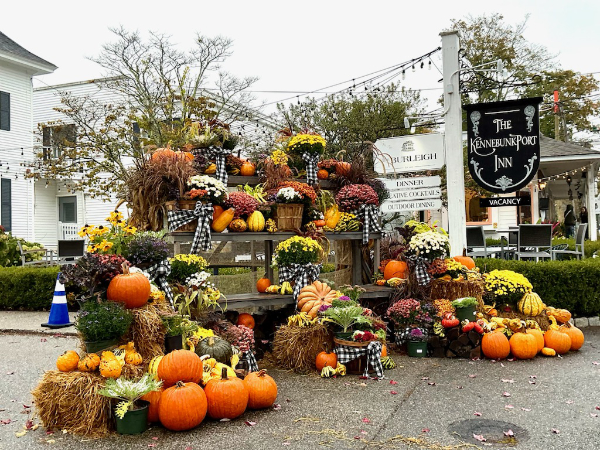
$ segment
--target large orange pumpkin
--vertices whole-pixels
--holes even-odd
[[[271,283],[269,279],[265,277],[263,277],[257,281],[256,287],[258,292],[263,294],[270,285],[271,287]]]
[[[195,383],[184,383],[178,380],[177,384],[165,390],[161,396],[158,409],[159,419],[162,425],[166,428],[172,431],[182,431],[189,430],[199,425],[205,418],[207,411],[207,400],[203,389]]]
[[[108,286],[107,295],[108,300],[124,303],[126,308],[138,308],[146,304],[150,295],[151,287],[149,280],[142,273],[130,273],[128,264],[126,262],[122,264],[123,274],[118,275],[113,278]]]
[[[347,177],[350,173],[351,169],[351,164],[347,162],[339,161],[336,164],[336,173],[342,176],[343,176]]]
[[[64,353],[57,358],[56,365],[59,371],[64,372],[69,372],[73,371],[77,369],[80,358],[77,352],[73,350],[69,350]]]
[[[205,391],[208,407],[208,415],[214,419],[233,419],[242,415],[245,411],[248,404],[248,391],[243,381],[236,377],[228,378],[228,372],[227,367],[223,367],[221,377],[221,379],[211,379],[205,387]]]
[[[535,328],[531,328],[526,330],[527,333],[533,335],[536,339],[537,347],[539,353],[545,346],[544,335],[542,331],[540,330]]]
[[[408,278],[408,266],[404,261],[392,260],[386,264],[384,272],[384,279],[387,280],[391,278],[395,278],[396,277],[404,279]]]
[[[242,313],[238,315],[237,325],[243,325],[251,329],[254,329],[255,325],[255,321],[252,315],[247,313]]]
[[[333,300],[337,297],[336,291],[332,290],[332,288],[318,280],[306,286],[300,290],[297,301],[297,309],[301,312],[307,313],[310,317],[314,318],[317,316],[318,310],[324,303],[331,304]]]
[[[148,417],[149,422],[159,422],[159,406],[160,398],[164,389],[162,386],[159,390],[150,392],[143,396],[141,399],[149,402]]]
[[[174,350],[162,358],[158,366],[157,373],[159,379],[163,380],[163,384],[167,387],[175,385],[178,381],[198,383],[201,380],[203,372],[203,364],[199,356],[194,352],[187,350]]]
[[[571,348],[571,340],[570,336],[566,333],[561,332],[556,330],[547,330],[544,336],[545,342],[545,346],[549,348],[553,349],[559,354],[564,354],[568,352]]]
[[[573,326],[568,322],[560,327],[559,331],[567,334],[571,339],[571,346],[570,350],[575,351],[579,350],[584,344],[584,335],[582,331],[578,328]]]
[[[519,359],[532,359],[537,355],[538,351],[538,347],[536,339],[532,334],[529,334],[524,331],[519,331],[514,333],[511,337],[509,341],[511,351],[513,356]]]
[[[337,367],[337,361],[338,361],[336,353],[328,351],[328,348],[324,348],[326,349],[317,355],[315,364],[317,369],[320,374],[323,368],[327,366],[336,369]]]
[[[503,333],[498,331],[488,333],[484,334],[481,343],[481,349],[486,357],[492,359],[503,359],[507,358],[511,350],[508,338]]]
[[[274,403],[277,397],[277,385],[273,378],[266,374],[266,370],[261,370],[257,372],[250,372],[243,380],[249,395],[248,400],[248,409],[261,409],[271,407]]]
[[[475,268],[476,265],[473,259],[467,256],[454,256],[453,259],[461,264],[465,266],[470,270]]]
[[[173,158],[176,156],[176,152],[171,149],[169,145],[165,148],[159,148],[153,152],[151,159],[154,161],[160,160],[166,158]]]
[[[250,162],[246,161],[242,165],[240,169],[240,174],[243,176],[252,176],[256,173],[256,169],[255,165]]]

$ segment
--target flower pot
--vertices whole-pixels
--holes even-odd
[[[111,347],[116,346],[118,342],[118,338],[113,338],[115,339],[111,339],[99,341],[84,341],[87,354],[88,353],[98,353]]]
[[[127,411],[122,419],[116,416],[115,415],[116,427],[116,431],[120,434],[127,434],[131,435],[136,434],[140,434],[147,430],[148,426],[148,412],[149,402],[140,400],[136,402],[138,409],[131,411]]]
[[[190,200],[180,199],[177,201],[170,201],[165,203],[165,207],[167,211],[186,210],[194,210],[197,202],[196,200]],[[198,224],[197,218],[190,222],[180,227],[173,232],[195,232]]]
[[[471,322],[476,320],[476,307],[474,306],[468,306],[470,307],[460,308],[456,308],[456,316],[460,322],[464,321],[466,319]]]
[[[182,336],[183,335],[177,335],[175,336],[166,336],[165,339],[165,349],[166,353],[170,353],[174,350],[178,350],[183,349]]]
[[[427,352],[427,341],[408,341],[407,346],[408,355],[411,357],[425,357]]]
[[[352,331],[348,331],[350,332],[339,332],[335,333],[335,337],[341,340],[350,341],[352,340],[352,335],[355,333]]]
[[[276,208],[275,217],[276,225],[279,231],[293,231],[301,228],[304,204],[292,204],[278,203]]]

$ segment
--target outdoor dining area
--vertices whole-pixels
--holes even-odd
[[[569,250],[567,244],[552,245],[553,224],[522,224],[515,227],[510,227],[506,230],[495,230],[500,236],[500,245],[487,246],[484,226],[467,226],[467,256],[474,258],[495,258],[538,261],[547,259],[552,260],[570,258],[584,259],[584,243],[588,224],[582,223],[577,226],[575,234],[575,250]]]

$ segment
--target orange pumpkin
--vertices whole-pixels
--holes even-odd
[[[123,273],[114,277],[108,286],[107,295],[108,300],[124,303],[126,308],[138,308],[146,304],[150,295],[151,287],[149,280],[142,273],[129,273],[129,264],[125,261],[122,265]]]
[[[531,328],[526,330],[527,333],[533,335],[536,339],[537,347],[539,353],[545,346],[544,335],[542,331],[540,330],[535,328]]]
[[[252,315],[247,313],[242,313],[238,315],[237,325],[243,325],[251,329],[254,329],[255,325],[255,321]]]
[[[391,278],[395,278],[396,277],[404,279],[408,278],[408,266],[404,261],[392,260],[386,264],[384,272],[384,279],[387,280]]]
[[[564,309],[557,309],[552,307],[548,307],[547,306],[546,311],[547,316],[553,316],[558,322],[563,323],[567,323],[572,318],[571,314],[568,310]]]
[[[265,277],[263,277],[257,281],[256,287],[258,292],[263,294],[270,285],[271,287],[271,283],[269,279]]]
[[[317,178],[321,180],[327,180],[329,176],[329,172],[328,171],[324,169],[320,169],[317,173]]]
[[[167,389],[162,393],[158,407],[158,413],[161,424],[166,428],[173,431],[183,431],[192,429],[199,425],[205,418],[207,411],[207,399],[204,391],[200,386],[195,383],[184,383],[178,380],[177,384]]]
[[[493,332],[484,334],[481,343],[481,349],[486,357],[492,359],[503,359],[507,358],[511,350],[508,338],[501,332]]]
[[[213,220],[211,227],[215,232],[223,232],[229,225],[232,221],[234,217],[235,213],[235,208],[229,208],[221,213],[217,218]]]
[[[187,152],[177,151],[179,152],[175,152],[177,157],[188,161],[192,161],[194,160],[194,156],[191,152]]]
[[[333,299],[337,298],[336,291],[333,291],[332,288],[318,280],[306,286],[300,290],[297,301],[297,309],[301,312],[307,313],[310,317],[314,318],[317,316],[318,310],[324,303],[331,304]]]
[[[329,350],[325,344],[325,350],[321,352],[317,355],[315,364],[317,369],[320,374],[323,368],[327,366],[336,369],[337,367],[337,361],[338,361],[336,353],[328,351]]]
[[[158,415],[159,408],[159,404],[161,395],[164,390],[161,386],[160,390],[150,392],[143,396],[141,399],[149,402],[148,417],[148,422],[159,422],[159,413]]]
[[[76,351],[71,350],[67,351],[60,356],[58,358],[56,362],[57,369],[62,372],[69,372],[73,371],[77,369],[80,358]]]
[[[261,371],[249,373],[243,380],[249,395],[248,400],[248,409],[261,409],[271,407],[274,403],[277,397],[277,385],[271,376],[267,375],[266,370],[259,370]]]
[[[579,350],[584,344],[584,335],[582,331],[578,328],[573,326],[568,322],[560,327],[559,331],[567,334],[571,339],[571,346],[570,350],[575,351]]]
[[[571,348],[571,337],[566,333],[551,329],[545,332],[544,338],[545,342],[545,347],[547,347],[555,350],[557,354],[564,354],[568,352]]]
[[[461,264],[465,266],[470,270],[475,268],[476,265],[473,259],[467,256],[454,256],[453,259]]]
[[[220,420],[225,418],[232,419],[238,417],[244,413],[248,404],[248,391],[243,381],[236,377],[228,377],[228,368],[223,366],[222,370],[221,379],[211,379],[206,385],[204,389],[207,398],[208,414],[211,418]]]
[[[336,173],[339,175],[346,177],[350,174],[351,168],[351,164],[347,162],[339,161],[336,164]]]
[[[242,164],[242,165],[240,169],[240,174],[243,176],[251,176],[255,175],[256,171],[256,169],[255,165],[248,161],[247,161]]]
[[[519,359],[532,359],[537,355],[538,351],[538,347],[536,339],[532,334],[529,334],[523,331],[519,331],[514,333],[511,337],[509,341],[511,351],[513,356]]]
[[[316,227],[324,227],[326,225],[326,221],[322,219],[317,219],[319,220],[314,220],[313,223],[314,223]]]
[[[163,384],[167,387],[175,385],[179,381],[197,383],[201,380],[203,372],[203,363],[199,356],[194,352],[187,350],[174,350],[162,358],[158,366],[157,373],[159,379],[163,380]]]
[[[84,372],[91,372],[95,371],[98,367],[100,363],[100,357],[95,353],[89,353],[82,357],[79,361],[77,367],[78,370]]]
[[[176,152],[171,149],[169,144],[166,148],[159,148],[153,152],[151,159],[154,161],[157,161],[166,158],[173,158],[176,156]]]
[[[382,346],[381,357],[383,358],[388,356],[387,346],[384,343]]]
[[[214,207],[213,205],[213,218],[212,216],[213,222],[218,219],[219,216],[224,212],[224,208],[223,207],[219,205],[215,205]]]

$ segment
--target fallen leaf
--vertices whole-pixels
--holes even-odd
[[[505,367],[503,363],[500,363],[501,367]]]
[[[287,446],[291,445],[290,444],[289,442],[283,442],[282,445]]]
[[[156,447],[156,444],[148,444],[148,447],[151,448]]]
[[[393,390],[389,392],[391,393],[389,394],[396,395],[399,393]]]
[[[369,419],[365,417],[365,418],[362,419],[362,422],[365,423],[371,423],[370,419]]]
[[[512,362],[516,361],[515,360],[514,358],[510,358],[508,359],[507,360],[507,361]]]
[[[434,382],[429,382],[428,385],[431,386],[436,386],[436,383]]]
[[[473,438],[481,442],[485,442],[488,440],[482,436],[484,435],[481,435],[473,434]]]
[[[46,435],[53,435],[54,433],[55,432],[51,430],[47,430],[46,433]]]
[[[475,374],[469,374],[468,377],[471,378],[475,378],[478,376]]]
[[[16,431],[15,436],[19,438],[23,436],[27,433],[27,430],[23,430],[19,432],[17,432]]]
[[[424,381],[431,379],[428,377],[422,377],[421,380]]]
[[[502,396],[505,397],[511,397],[511,394],[505,391],[505,392],[502,393]]]
[[[489,361],[492,363],[496,363],[497,361],[493,359]]]
[[[474,412],[474,416],[477,416],[478,417],[482,415],[482,413],[480,412]]]
[[[535,375],[530,375],[529,378],[535,379],[538,377]]]
[[[47,342],[47,339],[45,338],[41,338],[40,341],[43,342]]]
[[[502,379],[501,381],[505,383],[514,383],[514,380],[512,379]]]
[[[186,446],[185,450],[192,450],[192,447],[190,446]]]
[[[514,431],[513,433],[512,429],[507,430],[509,431],[504,431],[504,435],[508,437],[514,437]]]
[[[9,424],[13,421],[10,419],[2,419],[1,421],[0,419],[0,424],[4,425]]]
[[[266,345],[267,344],[269,343],[269,340],[261,340],[261,343]]]
[[[32,407],[24,404],[23,403],[23,407],[26,409],[30,409]]]
[[[370,378],[367,376],[359,376],[358,379],[362,380],[366,380]]]
[[[600,410],[600,406],[596,406],[595,408],[596,410]]]
[[[363,382],[364,383],[359,383],[358,386],[365,387],[367,386],[367,384]]]
[[[591,363],[594,365],[600,365],[600,363],[595,361]]]
[[[25,425],[24,425],[27,430],[33,429],[32,428],[34,425],[33,421],[30,419],[26,421]]]
[[[528,380],[529,384],[535,385],[536,383],[536,381],[534,380]]]
[[[572,404],[575,402],[571,400],[568,400],[564,403],[568,404]]]
[[[157,437],[152,437],[151,439],[156,441],[160,438]]]
[[[356,440],[360,440],[361,438],[361,437],[357,435],[358,436],[354,436],[355,441]]]
[[[286,399],[286,402],[291,402],[291,400],[290,399]]]
[[[505,409],[512,409],[515,407],[512,405],[507,405],[509,404],[505,405]]]
[[[50,444],[54,444],[56,441],[53,439],[49,439],[45,441],[47,442],[46,443]]]
[[[360,433],[364,435],[366,435],[369,433],[367,431],[363,430],[362,429]]]
[[[590,416],[593,417],[598,417],[598,414],[596,413],[590,413]]]
[[[458,386],[455,388],[459,389],[463,389],[463,386]]]
[[[397,381],[391,380],[390,379],[390,384],[393,385],[397,385],[398,383]]]
[[[521,407],[522,411],[529,412],[532,410],[530,408],[526,408],[522,407],[522,409]]]
[[[223,418],[219,420],[221,421],[219,422],[228,422],[232,420],[228,418]]]
[[[245,424],[248,426],[255,426],[256,424],[256,422],[251,421],[247,420],[246,422],[245,420]]]
[[[277,411],[281,409],[281,405],[279,404],[274,404],[273,406],[273,410]]]
[[[11,372],[7,372],[6,375],[12,375],[16,372],[12,371]]]
[[[553,428],[552,427],[551,432],[555,434],[560,434],[560,431],[558,429]]]
[[[431,430],[428,428],[423,428],[422,431],[422,433],[427,433]]]

